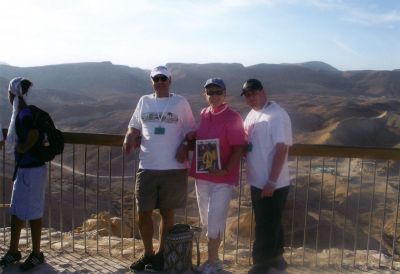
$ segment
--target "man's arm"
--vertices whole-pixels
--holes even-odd
[[[131,151],[133,147],[134,149],[140,146],[141,140],[141,133],[138,129],[130,127],[127,132],[123,143],[123,152],[127,154],[129,154]]]
[[[24,153],[34,146],[37,141],[39,137],[39,131],[36,129],[33,129],[29,130],[26,141],[24,143],[20,144],[17,145],[17,152],[22,153]]]
[[[278,179],[281,172],[283,168],[283,164],[285,163],[285,159],[287,156],[288,149],[288,145],[287,145],[283,143],[277,143],[276,145],[276,149],[272,164],[271,171],[269,179],[267,183],[264,187],[261,194],[261,197],[270,197],[273,195],[275,188],[277,179]]]

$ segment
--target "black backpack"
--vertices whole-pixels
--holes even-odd
[[[45,111],[33,105],[29,105],[28,107],[31,111],[33,116],[34,122],[34,127],[38,129],[41,136],[45,136],[43,142],[39,142],[32,147],[29,152],[36,158],[41,161],[46,162],[53,160],[55,156],[62,153],[64,149],[64,140],[62,132],[55,127],[54,123],[49,114]]]

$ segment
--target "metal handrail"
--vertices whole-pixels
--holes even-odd
[[[332,145],[310,144],[293,144],[289,149],[289,156],[306,156],[329,157],[363,158],[371,159],[394,160],[400,160],[400,148],[363,147]],[[111,134],[87,133],[63,132],[63,135],[66,143],[75,144],[95,145],[106,146],[122,146],[125,135]],[[7,129],[3,129],[3,134],[6,135]]]

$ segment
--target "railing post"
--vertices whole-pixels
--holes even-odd
[[[60,235],[61,250],[63,250],[63,209],[63,170],[64,166],[63,165],[63,154],[61,154],[60,157],[61,157],[60,162],[60,200],[59,205],[60,213],[59,211],[60,221]]]
[[[333,225],[335,218],[335,211],[336,193],[337,185],[338,167],[338,160],[336,157],[335,164],[335,169],[334,188],[333,199],[332,203],[331,212],[331,220],[330,224],[329,241],[328,261],[328,266],[330,265],[331,253],[332,236],[333,232]]]
[[[122,153],[122,170],[121,189],[121,227],[120,231],[121,237],[121,255],[123,255],[124,239],[123,229],[124,227],[124,189],[124,185],[125,179],[124,181],[125,169],[125,155],[126,154]],[[161,235],[160,236],[161,238]]]
[[[306,240],[307,225],[308,209],[308,205],[309,191],[311,179],[311,168],[312,158],[310,158],[309,162],[309,166],[308,170],[309,174],[307,182],[306,192],[305,209],[304,221],[303,234],[303,250],[302,263],[304,266],[305,262],[305,258]]]
[[[6,203],[5,193],[6,189],[5,190],[6,180],[6,152],[5,154],[6,148],[4,147],[3,146],[2,153],[3,162],[2,167],[2,204],[5,205]],[[6,244],[6,235],[5,231],[6,223],[6,210],[4,209],[2,210],[3,228],[3,243]],[[0,133],[2,134],[2,132],[0,129]]]
[[[51,223],[52,217],[52,182],[51,177],[52,179],[51,172],[51,162],[49,162],[48,165],[48,200],[49,204],[48,209],[48,225],[49,223],[48,233],[50,249],[52,248],[52,242],[51,231],[52,221]],[[27,234],[28,236],[28,233]]]
[[[74,235],[75,227],[75,144],[73,144],[72,152],[73,150],[72,159],[72,218],[71,222],[72,226],[71,231],[72,229],[72,247],[73,253],[75,250],[75,233]]]
[[[100,253],[99,252],[99,225],[98,227],[99,219],[99,178],[100,160],[100,146],[97,146],[97,160],[96,179],[96,254]]]
[[[345,241],[346,227],[347,217],[348,203],[349,191],[350,183],[351,165],[352,158],[349,158],[348,167],[347,183],[346,192],[345,202],[344,219],[343,229],[342,236],[342,249],[341,256],[340,267],[343,267],[343,263],[345,246]]]
[[[112,197],[112,158],[112,147],[110,147],[109,156],[109,205],[108,203],[110,217],[111,217],[111,213]],[[109,221],[108,226],[108,231],[109,251],[109,255],[111,255],[111,232],[112,234],[111,227],[111,221]]]
[[[322,171],[322,176],[321,180],[320,191],[318,207],[318,214],[317,227],[316,242],[316,246],[315,261],[317,267],[318,265],[318,253],[319,235],[319,228],[321,216],[321,207],[323,192],[324,181],[324,177],[325,171],[324,173],[325,167],[325,158],[323,158]]]
[[[383,237],[384,227],[386,219],[386,214],[387,196],[388,187],[389,177],[389,160],[387,160],[386,171],[386,182],[385,187],[384,202],[383,213],[381,229],[380,237],[379,254],[379,262],[378,266],[381,267],[381,263],[382,247]]]
[[[376,182],[377,164],[375,160],[374,163],[374,167],[373,186],[373,190],[370,207],[369,225],[368,230],[367,248],[366,263],[367,268],[368,268],[369,260],[369,250],[371,234],[372,227],[373,209],[375,207],[373,207],[375,199],[375,190]]]
[[[87,211],[87,187],[87,146],[85,143],[84,150],[84,189],[83,200],[84,204],[83,219],[84,239],[84,250],[86,254],[87,252],[87,233],[86,229]]]
[[[393,240],[392,251],[391,268],[393,271],[394,267],[394,260],[396,247],[397,235],[398,222],[399,212],[400,193],[400,161],[399,163],[399,168],[397,184],[397,190],[396,209],[395,222]]]
[[[292,263],[293,244],[294,234],[294,226],[295,214],[296,204],[297,186],[298,186],[297,182],[299,165],[299,157],[296,157],[296,163],[295,180],[294,185],[295,187],[293,197],[293,202],[292,215],[291,230],[290,249],[290,258],[289,262]]]
[[[356,218],[355,233],[354,248],[354,252],[353,267],[355,267],[356,263],[357,249],[358,231],[359,219],[358,212],[359,214],[360,203],[362,191],[363,179],[364,161],[363,159],[361,162],[360,179],[359,192],[357,202]]]
[[[237,226],[236,232],[237,234],[236,243],[235,262],[238,263],[238,254],[239,242],[240,224],[241,205],[242,191],[243,172],[242,170],[243,168],[243,164],[244,160],[242,157],[240,164],[240,168],[239,173],[240,171],[238,190],[239,190],[238,207]]]

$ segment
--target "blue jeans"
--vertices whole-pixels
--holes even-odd
[[[287,197],[289,192],[290,186],[276,189],[272,197],[261,198],[261,194],[262,190],[252,186],[251,189],[251,196],[255,219],[255,238],[252,255],[253,257],[253,263],[256,264],[268,261],[282,255],[284,251],[284,238],[283,227],[281,221]]]

